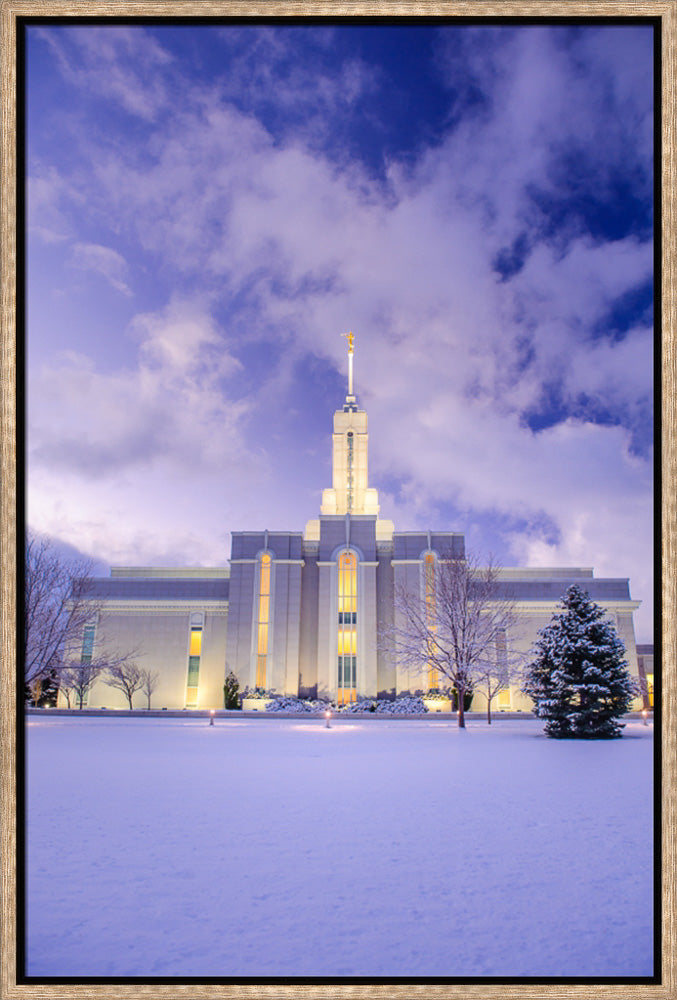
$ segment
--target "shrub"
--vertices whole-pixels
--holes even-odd
[[[466,690],[464,697],[463,704],[464,713],[470,709],[474,693],[473,689],[471,688]],[[458,691],[454,686],[451,691],[452,707],[454,711],[458,711]]]
[[[266,712],[292,712],[300,714],[307,713],[317,713],[325,711],[330,706],[328,702],[315,699],[302,699],[292,696],[277,696],[266,707]]]
[[[237,678],[231,670],[226,677],[224,685],[224,708],[231,710],[240,708],[239,685]]]

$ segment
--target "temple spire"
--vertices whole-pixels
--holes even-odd
[[[348,356],[349,365],[348,370],[348,397],[353,398],[353,375],[354,335],[351,331],[349,333],[340,334],[347,339],[349,347]]]
[[[322,496],[321,515],[338,515],[377,516],[379,511],[377,491],[368,485],[368,447],[367,414],[357,406],[353,385],[353,364],[355,335],[351,332],[340,334],[348,340],[349,377],[347,397],[343,406],[334,413],[334,429],[332,441],[332,487],[324,490]],[[350,530],[349,518],[346,522],[346,531]],[[349,533],[346,537],[349,546]]]

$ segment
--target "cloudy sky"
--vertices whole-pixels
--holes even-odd
[[[432,528],[466,531],[468,547],[508,565],[593,565],[598,576],[630,576],[632,595],[644,602],[637,616],[638,641],[652,641],[652,242],[653,40],[650,26],[458,26],[356,25],[32,25],[27,32],[27,518],[30,526],[111,564],[225,565],[233,529],[299,530],[319,511],[321,488],[331,485],[331,417],[346,393],[346,330],[356,333],[355,389],[370,418],[370,484],[380,489],[381,514],[401,529]]]

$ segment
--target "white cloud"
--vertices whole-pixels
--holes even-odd
[[[118,103],[129,113],[147,121],[153,120],[161,109],[166,108],[169,98],[167,83],[161,71],[171,63],[172,57],[148,32],[136,26],[105,25],[107,26],[66,27],[59,30],[40,30],[39,35],[52,50],[65,77],[85,94],[98,96],[106,100]]]
[[[128,270],[127,264],[123,256],[110,248],[96,244],[75,243],[72,249],[72,258],[74,265],[84,270],[88,270],[101,275],[118,291],[129,297],[133,293],[125,280]]]
[[[82,203],[82,197],[79,193],[76,186],[67,181],[54,166],[46,166],[40,165],[35,166],[27,181],[27,211],[29,235],[49,244],[59,243],[71,237],[76,223],[71,214],[74,208]]]
[[[110,281],[127,282],[119,261],[155,270],[178,290],[169,307],[137,317],[138,366],[104,375],[76,357],[49,364],[31,389],[32,509],[39,526],[86,523],[92,543],[129,561],[136,545],[149,554],[176,551],[171,537],[183,539],[193,558],[211,561],[210,537],[287,518],[279,527],[302,528],[293,505],[271,479],[272,437],[284,443],[290,409],[303,404],[304,386],[294,382],[294,363],[309,353],[344,368],[345,345],[338,335],[351,327],[357,334],[356,387],[370,417],[372,480],[391,475],[405,483],[402,498],[388,500],[398,528],[413,527],[443,502],[461,511],[493,512],[525,523],[505,539],[514,557],[531,561],[594,563],[601,572],[634,578],[650,603],[651,487],[649,464],[631,455],[627,429],[570,419],[535,435],[525,424],[524,413],[542,402],[543,385],[556,378],[567,407],[584,392],[627,422],[643,416],[651,386],[651,334],[638,325],[616,343],[594,331],[616,299],[649,278],[652,260],[651,246],[632,237],[605,243],[572,229],[565,240],[553,241],[530,219],[529,184],[539,182],[554,192],[553,143],[587,135],[598,119],[585,102],[586,75],[563,88],[569,56],[536,28],[497,52],[491,103],[405,171],[392,164],[386,189],[354,164],[345,171],[299,139],[276,144],[260,122],[228,105],[217,91],[196,86],[177,101],[171,119],[143,151],[102,147],[83,136],[84,167],[60,189],[59,212],[76,212],[73,190],[118,239],[113,256],[86,256]],[[286,346],[283,361],[243,403],[230,390],[234,358],[273,338]],[[503,282],[494,271],[495,255],[530,226],[531,245],[522,270]],[[280,401],[276,422],[252,449],[245,424],[264,412],[264,395],[275,393]],[[297,495],[329,484],[317,478],[293,482]],[[59,483],[84,486],[71,510]],[[542,522],[555,522],[560,541],[543,538]],[[340,400],[326,399],[327,453],[331,412]],[[156,110],[164,98],[161,90],[147,99]],[[78,242],[107,250],[109,239]]]
[[[179,476],[217,469],[222,462],[247,462],[240,428],[247,415],[247,403],[226,398],[220,380],[235,370],[238,363],[230,356],[224,339],[202,306],[175,299],[161,314],[139,316],[133,325],[141,339],[137,368],[104,373],[96,370],[87,356],[66,353],[54,364],[44,367],[29,383],[30,432],[29,467],[52,469],[56,475],[111,480],[123,478],[136,466],[148,475],[157,467],[169,474]]]

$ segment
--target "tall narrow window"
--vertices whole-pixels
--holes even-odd
[[[355,553],[345,552],[339,556],[338,574],[338,704],[341,705],[356,701],[357,628],[357,559]]]
[[[507,650],[507,640],[505,630],[501,628],[496,637],[496,657],[497,675],[498,681],[505,685],[498,691],[498,706],[499,710],[511,709],[511,694],[509,684],[509,680]]]
[[[257,654],[256,687],[265,689],[266,683],[269,631],[271,556],[265,552],[260,559],[260,573],[257,624]]]
[[[91,624],[84,627],[81,657],[81,663],[91,663],[93,655],[93,649],[96,625]]]
[[[95,623],[84,626],[81,656],[81,664],[88,664],[92,663],[94,642],[96,627]],[[82,692],[82,706],[86,708],[88,699],[89,687],[83,685]]]
[[[186,697],[186,708],[192,708],[197,706],[198,695],[199,672],[202,641],[202,625],[192,625],[190,635],[189,647],[188,670]]]
[[[435,557],[433,553],[427,553],[424,560],[425,587],[426,623],[430,637],[428,643],[427,677],[429,691],[437,691],[439,686],[438,672],[432,660],[432,637],[435,631],[436,596],[435,589]]]

